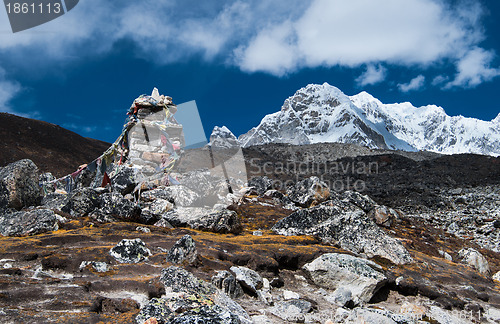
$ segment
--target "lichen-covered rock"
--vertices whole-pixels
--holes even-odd
[[[298,205],[304,207],[308,207],[314,204],[316,205],[328,199],[330,195],[330,190],[327,184],[323,183],[318,177],[314,176],[298,182],[292,187],[287,190],[287,194],[288,198]]]
[[[174,293],[181,292],[200,296],[216,292],[215,291],[215,288],[207,283],[197,278],[192,274],[186,270],[175,266],[171,266],[161,271],[160,283],[161,281],[164,285],[166,290]]]
[[[90,267],[95,271],[101,273],[107,272],[109,269],[109,268],[108,264],[104,262],[90,261],[82,261],[79,267],[79,270],[82,271],[83,269],[90,268]]]
[[[375,207],[377,206],[376,202],[372,200],[369,196],[360,194],[360,193],[353,191],[347,190],[349,191],[345,191],[338,195],[338,198],[343,201],[354,205],[360,208],[367,213]]]
[[[254,177],[248,181],[248,186],[251,187],[260,195],[264,194],[268,190],[272,189],[273,181],[266,176],[257,176],[259,177]]]
[[[150,225],[155,223],[158,219],[153,216],[153,219],[150,219],[147,214],[143,215],[146,217],[141,217],[141,208],[134,203],[126,199],[121,195],[117,193],[105,193],[100,196],[100,207],[92,212],[93,217],[98,219],[104,217],[104,219],[109,220],[115,219],[129,222],[133,222]]]
[[[71,202],[69,196],[70,195],[58,193],[49,193],[42,198],[41,204],[44,208],[48,209],[57,210],[69,214],[71,211]]]
[[[82,188],[76,190],[71,193],[69,198],[70,202],[71,214],[74,216],[85,216],[100,206],[100,197],[97,191],[91,188]]]
[[[195,323],[202,324],[240,324],[241,322],[238,316],[230,312],[223,309],[217,305],[212,305],[210,306],[204,305],[200,307],[192,308],[188,311],[184,312],[176,317],[169,322],[172,324],[191,324]]]
[[[381,229],[360,209],[352,205],[346,205],[341,202],[328,201],[321,205],[306,209],[298,210],[287,217],[281,220],[273,226],[272,230],[277,233],[283,235],[312,235],[317,237],[326,242],[333,243],[337,243],[343,248],[356,253],[365,253],[368,257],[379,256],[383,257],[397,264],[403,264],[411,262],[412,258],[401,242],[391,237]]]
[[[263,284],[263,280],[261,276],[255,271],[245,267],[239,266],[234,266],[229,269],[235,274],[236,279],[244,288],[248,289],[251,293],[256,294],[258,290],[262,288]]]
[[[24,207],[40,205],[42,194],[39,185],[39,172],[37,167],[30,159],[24,159],[12,163],[0,169],[0,207],[9,207],[19,210]]]
[[[15,236],[34,235],[50,231],[54,231],[58,229],[58,222],[55,213],[49,209],[34,209],[26,211],[21,211],[10,213],[0,214],[0,234],[7,236]]]
[[[467,264],[475,269],[479,272],[484,275],[490,275],[490,269],[487,261],[485,257],[478,251],[472,248],[466,248],[468,249],[463,249],[458,252],[459,256],[462,260],[463,263]]]
[[[111,183],[111,188],[116,191],[124,195],[131,193],[137,185],[137,170],[134,168],[125,166],[121,166],[116,174],[110,179]]]
[[[136,317],[136,322],[139,324],[143,324],[151,318],[155,318],[158,324],[165,324],[170,323],[171,318],[174,318],[174,314],[168,306],[168,301],[164,299],[160,298],[153,298],[144,306],[141,309],[139,313]]]
[[[148,256],[152,255],[150,250],[146,246],[144,242],[138,238],[132,240],[124,239],[120,242],[114,247],[110,251],[110,255],[115,258],[118,262],[123,263],[137,263],[147,259]]]
[[[217,271],[216,275],[212,277],[212,284],[216,287],[220,289],[231,298],[237,298],[243,295],[242,289],[240,285],[234,276],[228,271],[222,270],[224,271]]]
[[[408,316],[398,314],[382,309],[368,308],[358,307],[353,310],[346,319],[344,323],[353,324],[364,323],[397,324],[412,324],[416,322],[415,318]]]
[[[165,220],[174,227],[190,227],[193,229],[218,233],[230,233],[237,234],[242,231],[242,227],[241,222],[237,214],[233,211],[228,210],[216,211],[212,209],[195,207],[179,207],[164,214],[162,220]]]
[[[303,268],[308,274],[313,282],[319,286],[333,290],[341,289],[350,291],[353,303],[356,305],[360,303],[368,302],[387,280],[386,276],[382,272],[381,267],[371,261],[344,254],[328,253],[319,257],[310,263],[306,264]]]
[[[171,263],[178,264],[186,261],[190,264],[196,264],[198,258],[198,254],[195,242],[190,235],[184,235],[181,239],[177,241],[174,245],[169,251],[166,258],[166,261]]]

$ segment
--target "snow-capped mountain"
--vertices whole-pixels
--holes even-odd
[[[259,125],[253,128],[247,133],[240,136],[239,140],[243,147],[269,143],[309,144],[324,142],[334,142],[358,144],[372,148],[395,149],[410,151],[424,150],[448,154],[459,153],[474,153],[499,156],[500,152],[500,114],[490,122],[461,116],[448,116],[442,108],[434,105],[415,107],[410,103],[384,104],[366,92],[349,97],[337,88],[325,83],[321,85],[312,84],[300,89],[292,96],[286,99],[280,111],[264,117]]]
[[[210,136],[210,145],[213,147],[220,148],[222,149],[227,148],[240,147],[240,144],[236,136],[225,126],[219,127],[220,126],[215,126]]]

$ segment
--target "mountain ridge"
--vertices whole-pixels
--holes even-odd
[[[347,96],[339,89],[326,83],[323,84],[310,84],[296,91],[294,95],[286,99],[280,111],[265,116],[259,125],[238,137],[243,147],[269,143],[286,143],[298,145],[326,142],[334,142],[356,144],[371,148],[416,151],[423,150],[446,154],[471,153],[496,156],[500,155],[500,114],[490,122],[461,116],[449,116],[442,107],[431,105],[416,107],[409,102],[390,104],[385,104],[365,91],[353,96]]]

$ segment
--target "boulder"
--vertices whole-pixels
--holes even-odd
[[[336,291],[339,289],[349,291],[354,305],[368,302],[378,290],[387,280],[386,276],[382,273],[382,268],[373,262],[346,254],[328,253],[321,256],[309,263],[303,266],[304,269],[314,283],[321,287]]]
[[[155,223],[158,219],[156,217],[150,218],[152,216],[147,214],[141,216],[141,208],[134,203],[124,198],[121,194],[115,193],[105,193],[100,196],[100,208],[93,211],[93,218],[108,220],[118,219],[122,221],[133,222],[150,225]]]
[[[125,195],[133,192],[134,189],[137,185],[137,172],[136,168],[125,166],[121,166],[116,174],[110,179],[111,183],[112,190],[120,193],[123,195]]]
[[[0,214],[0,234],[7,236],[16,236],[33,235],[51,231],[56,231],[58,228],[58,223],[56,214],[51,209],[34,209],[26,211],[17,211],[12,213]]]
[[[248,181],[248,186],[253,188],[259,196],[263,194],[267,191],[271,189],[273,185],[273,181],[266,176],[257,176],[259,177],[254,177]]]
[[[338,198],[344,202],[355,205],[356,206],[360,208],[367,213],[377,206],[376,202],[372,200],[369,196],[365,195],[363,195],[358,192],[347,190],[338,195]]]
[[[162,220],[166,220],[170,224],[175,227],[189,227],[193,229],[225,234],[226,233],[231,233],[236,234],[241,233],[242,229],[241,220],[235,212],[225,209],[218,211],[214,211],[213,209],[196,207],[179,207],[164,214]]]
[[[166,258],[166,261],[171,263],[178,264],[186,261],[190,264],[196,264],[198,257],[198,253],[196,249],[196,245],[195,242],[190,235],[185,235],[179,240],[174,244],[174,246],[170,249]]]
[[[91,268],[95,271],[101,273],[107,272],[109,269],[109,268],[108,264],[104,262],[90,261],[82,261],[79,267],[79,270],[82,271],[82,270],[87,268]]]
[[[136,321],[138,324],[142,324],[146,323],[150,319],[154,318],[158,324],[165,324],[170,323],[170,320],[174,318],[174,313],[170,309],[168,305],[168,300],[161,298],[154,298],[149,300],[147,304],[142,307],[139,313],[136,317]]]
[[[176,206],[190,206],[197,201],[199,197],[197,193],[185,186],[181,185],[174,185],[172,186],[164,187],[151,190],[141,193],[141,200],[149,202],[159,199],[167,200],[168,201]]]
[[[66,213],[71,213],[71,202],[68,194],[54,193],[49,193],[42,198],[41,204],[44,208],[48,209],[57,210]]]
[[[321,205],[306,209],[302,209],[293,213],[281,220],[273,226],[272,230],[276,233],[283,235],[311,235],[320,238],[323,242],[339,244],[344,249],[357,253],[365,253],[368,257],[381,256],[397,264],[403,264],[411,262],[412,258],[401,242],[391,237],[381,229],[360,209],[352,205],[346,205],[340,202],[328,201]]]
[[[200,296],[210,294],[215,292],[215,287],[197,278],[192,274],[186,270],[175,266],[171,266],[164,269],[161,272],[160,280],[164,285],[167,292],[180,293],[178,292],[194,295]]]
[[[239,283],[233,275],[228,271],[223,270],[221,271],[217,271],[217,275],[213,276],[211,281],[214,286],[221,290],[231,298],[237,298],[243,295],[242,289]]]
[[[19,210],[25,207],[39,205],[42,199],[42,194],[39,185],[39,174],[37,166],[30,159],[24,159],[12,163],[0,169],[0,207],[7,207]]]
[[[74,216],[85,216],[100,206],[100,197],[98,193],[95,189],[89,188],[82,188],[74,191],[70,194],[69,198],[71,211],[70,213]]]
[[[469,324],[471,323],[468,319],[464,318],[458,314],[457,315],[459,316],[455,316],[455,314],[451,314],[448,312],[436,306],[431,306],[428,312],[427,313],[427,317],[428,317],[436,323],[443,324]]]
[[[121,263],[138,263],[147,259],[147,257],[152,255],[150,250],[146,246],[144,242],[138,238],[132,240],[124,239],[120,242],[114,247],[109,252],[111,256]]]
[[[313,310],[313,306],[311,302],[305,300],[299,299],[291,299],[293,300],[284,301],[278,303],[269,311],[274,315],[280,318],[285,321],[289,322],[302,323],[305,321],[305,315]]]
[[[249,290],[252,294],[256,294],[258,290],[263,287],[263,278],[255,271],[245,267],[239,266],[234,266],[229,269],[235,274],[235,276],[237,281],[245,288]]]
[[[478,251],[472,248],[468,248],[466,249],[462,249],[458,252],[459,256],[463,263],[467,264],[479,272],[484,275],[490,275],[490,269],[487,261],[485,257]]]
[[[315,205],[327,200],[330,196],[330,190],[327,184],[323,183],[318,177],[315,176],[302,180],[298,182],[292,187],[287,190],[287,195],[289,199],[298,205],[302,207],[308,207],[314,204]]]
[[[496,272],[492,277],[492,279],[498,282],[500,282],[500,271]]]

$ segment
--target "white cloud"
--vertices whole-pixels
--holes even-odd
[[[28,114],[17,112],[14,108],[10,106],[10,101],[14,98],[19,94],[21,90],[21,86],[18,82],[9,80],[6,76],[5,70],[0,66],[0,111],[9,113],[24,117],[33,117],[33,114]]]
[[[381,65],[380,64],[376,66],[374,65],[368,65],[366,71],[364,72],[355,80],[358,85],[361,86],[371,85],[379,83],[385,80],[387,73],[387,69]]]
[[[442,85],[449,80],[449,76],[439,75],[432,80],[431,84],[434,86],[440,86]]]
[[[489,81],[500,75],[500,68],[492,68],[491,65],[495,55],[492,51],[487,51],[481,48],[474,48],[468,52],[458,61],[457,66],[458,71],[455,79],[447,84],[446,87],[462,87],[467,88],[474,87],[486,81]]]
[[[399,91],[406,92],[419,90],[423,88],[425,84],[425,78],[423,75],[419,75],[413,79],[408,83],[404,84],[398,84]]]
[[[200,54],[206,60],[220,59],[247,72],[263,72],[281,76],[306,68],[341,66],[346,67],[368,66],[367,71],[356,81],[362,85],[374,84],[386,75],[381,69],[382,65],[401,66],[421,69],[445,62],[455,62],[458,74],[449,86],[473,86],[496,77],[498,70],[492,66],[494,52],[479,47],[485,36],[481,24],[483,9],[479,2],[436,0],[386,0],[382,1],[364,0],[278,0],[274,1],[256,0],[216,0],[201,3],[193,0],[169,0],[119,1],[83,0],[70,12],[55,20],[27,31],[11,34],[6,12],[0,9],[0,56],[23,65],[37,64],[37,71],[44,67],[48,74],[52,67],[50,63],[96,56],[108,52],[119,39],[131,39],[139,46],[136,55],[159,64],[176,62]],[[32,62],[33,52],[38,59]]]

